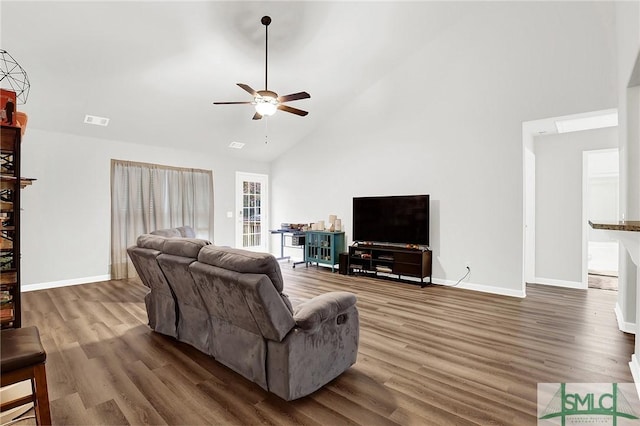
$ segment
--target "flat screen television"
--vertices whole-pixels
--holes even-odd
[[[353,197],[353,242],[398,243],[424,245],[429,246],[429,195],[408,195],[404,196]]]

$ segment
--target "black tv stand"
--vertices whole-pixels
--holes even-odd
[[[398,276],[399,281],[403,276],[408,277],[419,278],[421,287],[432,283],[432,252],[427,248],[416,246],[387,245],[375,243],[356,243],[349,247],[349,274],[366,274],[378,277],[378,274],[384,274],[385,278],[389,274]],[[428,276],[429,282],[424,281]]]

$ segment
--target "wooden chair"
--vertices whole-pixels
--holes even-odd
[[[38,425],[51,425],[51,419],[45,367],[46,353],[42,345],[37,327],[32,326],[23,328],[1,330],[0,349],[0,381],[2,387],[26,380],[31,380],[32,394],[14,399],[0,404],[0,413],[29,403],[34,403],[36,421]]]

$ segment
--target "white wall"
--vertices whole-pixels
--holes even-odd
[[[621,130],[620,135],[621,212],[626,213],[626,217],[631,220],[635,216],[640,217],[640,167],[636,167],[640,162],[640,110],[638,93],[640,89],[637,85],[634,89],[628,87],[634,67],[640,53],[640,1],[616,2],[616,14],[617,46],[619,62],[617,91],[619,100],[619,126]]]
[[[215,225],[213,239],[217,245],[234,245],[234,220],[226,217],[226,211],[235,211],[235,174],[237,170],[268,174],[268,164],[240,161],[231,157],[220,158],[201,153],[162,148],[41,131],[29,127],[22,141],[22,175],[37,178],[34,184],[22,192],[22,241],[22,286],[27,289],[35,284],[88,282],[94,279],[108,279],[110,258],[110,160],[117,159],[214,170]]]
[[[470,13],[432,43],[427,44],[358,97],[336,107],[336,117],[272,165],[273,223],[322,219],[332,212],[346,219],[347,236],[351,233],[351,200],[352,196],[431,193],[431,245],[434,252],[434,279],[442,281],[456,280],[465,273],[465,261],[470,261],[472,270],[469,280],[477,289],[523,296],[522,264],[523,260],[523,180],[522,121],[610,108],[616,105],[615,78],[616,74],[612,4],[587,2],[583,3],[488,3],[469,3]]]
[[[618,61],[618,80],[620,147],[620,180],[621,212],[625,214],[626,220],[640,220],[640,86],[629,87],[630,78],[634,72],[634,65],[640,61],[640,2],[616,2],[616,17]],[[626,250],[620,249],[619,290],[616,312],[620,328],[636,332],[635,351],[630,364],[636,386],[640,395],[640,339],[636,336],[640,335],[640,324],[637,320],[640,316],[640,293],[638,289],[640,278],[640,265],[634,265]],[[635,69],[635,73],[640,73],[640,69]]]
[[[583,211],[583,151],[618,147],[618,132],[617,127],[535,137],[536,171],[536,226],[536,250],[535,255],[536,263],[535,274],[537,283],[578,286],[582,283],[583,271],[583,233],[585,226],[582,215]]]

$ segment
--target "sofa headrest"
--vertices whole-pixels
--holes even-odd
[[[162,251],[167,238],[161,236],[148,234],[142,234],[137,239],[137,246],[141,248],[145,248],[157,250]]]
[[[226,247],[210,245],[200,249],[198,257],[199,262],[241,273],[250,273],[263,274],[267,275],[278,292],[283,292],[283,279],[279,265],[275,257],[268,253],[254,252]]]
[[[191,238],[195,238],[195,231],[189,226],[183,226],[181,227],[173,228],[156,230],[150,233],[153,235],[157,235],[167,237],[176,237]]]
[[[173,228],[169,229],[165,229],[155,230],[150,233],[153,235],[155,235],[169,238],[170,237],[181,237],[181,235],[178,229],[176,228]]]
[[[205,240],[192,238],[167,238],[161,251],[165,254],[192,258],[196,259],[202,247],[212,244],[210,242]]]

